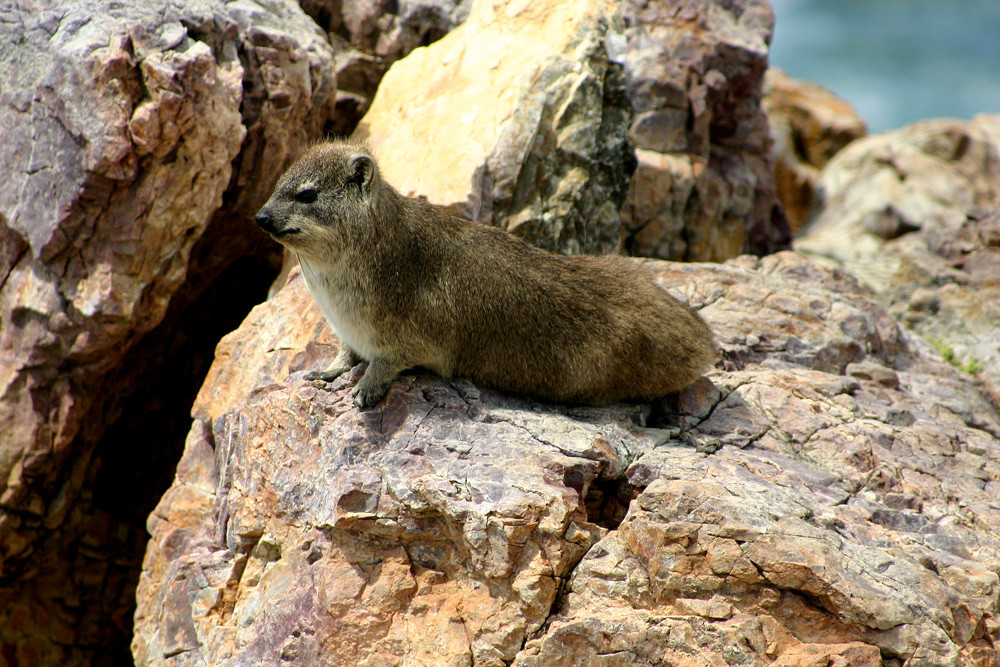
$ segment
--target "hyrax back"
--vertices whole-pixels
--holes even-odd
[[[327,370],[310,376],[330,381],[363,360],[369,365],[354,390],[355,402],[363,408],[379,402],[398,372],[418,365],[445,376],[462,376],[499,389],[557,402],[592,403],[629,399],[653,399],[683,388],[704,373],[717,359],[711,330],[691,308],[668,295],[631,261],[617,256],[558,256],[533,247],[502,230],[455,217],[430,204],[401,195],[381,177],[371,153],[359,144],[329,141],[312,148],[281,177],[272,196],[255,218],[259,225],[298,256],[308,288],[341,341],[341,351]]]

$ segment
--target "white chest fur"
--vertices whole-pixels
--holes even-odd
[[[371,360],[380,355],[380,351],[372,329],[365,317],[359,302],[360,295],[354,293],[339,280],[300,257],[300,263],[305,281],[311,294],[338,337],[365,360]]]

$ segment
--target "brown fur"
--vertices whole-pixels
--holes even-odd
[[[716,353],[710,329],[692,309],[668,295],[629,259],[615,256],[560,256],[535,248],[502,230],[455,217],[430,204],[401,195],[381,178],[374,160],[366,147],[348,142],[327,142],[313,147],[281,177],[272,196],[256,217],[257,223],[297,255],[310,290],[343,344],[340,353],[328,369],[310,377],[331,381],[360,361],[370,362],[354,391],[356,403],[363,408],[379,402],[398,372],[418,365],[445,376],[462,376],[499,389],[557,402],[593,403],[626,399],[654,399],[687,386],[714,364]]]

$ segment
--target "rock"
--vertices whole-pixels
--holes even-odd
[[[132,392],[147,392],[137,412],[157,413],[173,400],[172,368],[191,370],[191,346],[213,328],[213,321],[195,321],[188,330],[158,330],[165,317],[173,324],[243,254],[258,247],[259,234],[247,232],[246,214],[261,204],[289,153],[320,133],[334,101],[333,50],[319,31],[294,3],[282,1],[226,3],[218,0],[141,3],[98,2],[19,3],[0,12],[0,68],[5,73],[0,95],[0,163],[5,166],[0,192],[0,528],[0,655],[16,664],[88,664],[98,656],[119,657],[130,629],[131,601],[144,535],[128,517],[150,492],[162,442],[159,431],[132,433],[122,404]],[[149,467],[129,468],[134,460]]]
[[[227,340],[194,409],[196,417],[174,483],[148,521],[152,536],[140,580],[133,651],[137,664],[595,664],[880,664],[883,658],[911,664],[972,664],[996,654],[1000,562],[1000,415],[967,376],[933,358],[846,274],[787,251],[761,260],[745,256],[721,266],[644,261],[663,287],[692,303],[715,328],[726,359],[708,378],[661,404],[571,408],[513,398],[458,380],[409,373],[395,382],[383,404],[361,413],[348,395],[360,368],[328,387],[304,380],[305,372],[331,359],[337,346],[327,336],[297,270],[279,296],[258,307]]]
[[[468,20],[441,40],[402,59],[390,69],[358,131],[381,156],[386,179],[405,194],[420,195],[481,222],[500,224],[540,247],[567,252],[614,251],[620,244],[620,222],[617,209],[623,199],[632,157],[625,138],[627,107],[618,64],[610,60],[606,44],[612,20],[612,7],[593,0],[537,4],[513,3],[505,7],[483,0],[473,4]]]
[[[1000,229],[1000,116],[983,116],[968,122],[944,120],[922,122],[895,132],[856,141],[835,156],[820,175],[820,200],[814,217],[796,244],[799,249],[830,258],[855,275],[874,292],[894,316],[939,348],[944,356],[984,380],[1000,406]]]
[[[743,0],[723,3],[710,0],[687,0],[672,3],[625,0],[619,6],[626,26],[621,37],[609,40],[609,48],[623,61],[628,99],[632,108],[628,135],[636,150],[638,163],[622,213],[625,225],[626,246],[632,254],[675,260],[720,261],[742,253],[765,254],[789,247],[789,227],[776,197],[766,118],[760,107],[761,82],[766,69],[773,22],[771,6],[763,0]]]
[[[866,125],[850,103],[837,97],[829,91],[813,83],[793,79],[781,70],[771,68],[765,73],[762,104],[767,116],[773,142],[772,159],[774,163],[776,190],[794,233],[801,228],[813,205],[816,186],[820,171],[835,154],[851,142],[868,134]]]
[[[722,259],[744,251],[767,252],[786,246],[789,234],[774,195],[764,117],[759,107],[759,84],[765,67],[772,15],[767,3],[746,0],[726,9],[711,2],[688,2],[678,11],[656,4],[643,8],[625,1],[616,5],[598,0],[576,0],[571,3],[513,3],[502,7],[486,0],[473,4],[468,21],[426,49],[419,49],[391,67],[357,133],[384,157],[386,178],[405,193],[422,196],[478,221],[500,225],[539,246],[563,252],[613,252],[625,246],[637,254],[686,259]]]
[[[361,51],[379,58],[387,65],[404,56],[413,50],[438,40],[466,19],[469,13],[470,0],[401,0],[394,2],[379,0],[301,0],[300,4],[305,12],[315,20],[318,25],[331,34],[339,36]]]
[[[346,136],[353,132],[358,122],[368,109],[379,83],[390,65],[416,48],[427,45],[439,39],[467,18],[471,0],[403,0],[396,2],[376,0],[300,0],[301,7],[327,32],[332,43],[338,46],[336,61],[337,83],[337,109],[330,132]]]

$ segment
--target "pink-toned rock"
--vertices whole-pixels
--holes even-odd
[[[686,0],[668,3],[625,0],[618,6],[625,25],[622,37],[608,43],[623,64],[627,95],[632,108],[628,136],[636,150],[638,162],[622,212],[627,247],[631,253],[673,260],[720,261],[742,253],[765,254],[789,247],[789,228],[775,193],[766,118],[760,107],[760,93],[773,26],[772,7],[763,0],[745,0],[721,3],[713,0]]]
[[[822,172],[819,183],[821,197],[812,219],[795,245],[802,250],[832,259],[859,278],[897,318],[918,333],[952,363],[982,380],[1000,407],[1000,116],[981,115],[971,121],[939,120],[921,122],[893,132],[857,140],[835,156]]]
[[[263,4],[200,0],[186,3],[20,2],[0,11],[0,159],[5,175],[0,184],[0,482],[0,660],[21,664],[87,664],[105,653],[118,660],[130,628],[130,606],[143,533],[126,518],[135,497],[122,501],[116,489],[143,486],[133,478],[149,473],[120,464],[103,438],[114,427],[127,434],[121,406],[129,392],[164,381],[149,351],[135,355],[166,315],[212,287],[213,280],[258,242],[245,217],[261,203],[290,152],[320,133],[334,101],[333,49],[296,4],[280,0]],[[198,338],[210,323],[194,322],[190,329],[160,334],[162,356],[179,355],[171,364],[184,369],[186,342]],[[171,402],[174,386],[166,382],[138,410],[152,412]],[[140,434],[126,451],[158,448],[158,433]]]
[[[381,80],[389,66],[418,47],[425,46],[441,38],[465,19],[469,13],[470,0],[401,0],[390,2],[383,0],[298,0],[303,9],[326,32],[338,51],[335,61],[338,90],[335,117],[331,119],[330,132],[340,135],[349,135],[367,110]]]
[[[148,522],[152,535],[139,588],[134,655],[138,665],[225,663],[296,664],[606,664],[880,664],[881,657],[917,664],[973,663],[998,649],[996,606],[1000,596],[1000,508],[994,498],[1000,479],[1000,415],[962,373],[922,355],[921,348],[851,279],[791,252],[762,259],[744,257],[724,265],[646,263],[663,286],[696,306],[718,332],[725,365],[680,395],[657,404],[574,408],[533,403],[454,380],[409,373],[395,382],[383,404],[360,413],[349,400],[358,369],[329,386],[304,380],[305,372],[331,359],[336,347],[314,339],[319,319],[296,270],[278,297],[258,307],[228,340],[196,407],[196,418],[176,480]]]
[[[470,0],[399,0],[393,3],[382,0],[300,0],[301,7],[321,27],[332,35],[339,36],[361,51],[376,57],[387,65],[404,56],[416,48],[427,45],[441,38],[468,17]]]

